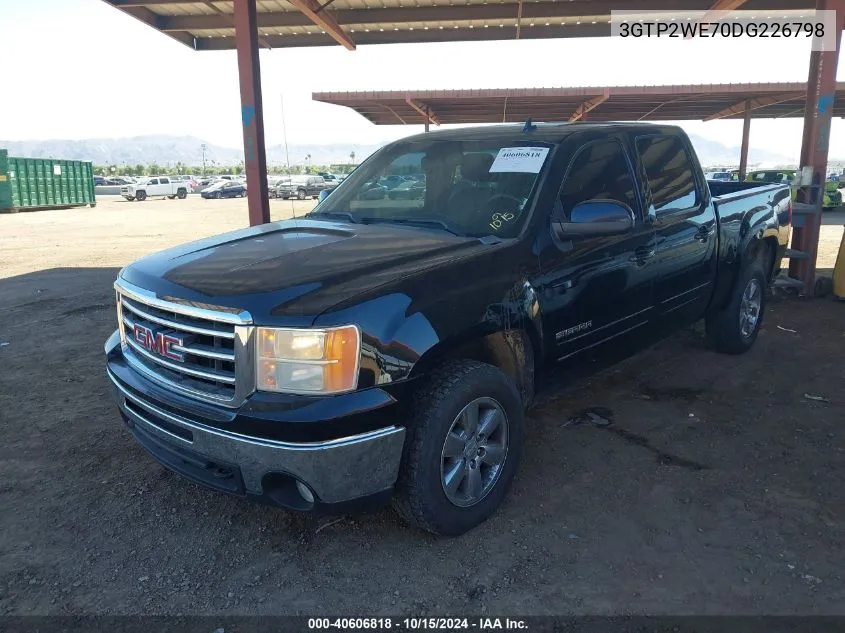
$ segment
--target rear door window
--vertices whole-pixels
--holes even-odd
[[[692,162],[680,138],[676,136],[666,135],[654,135],[637,138],[637,150],[647,175],[652,197],[652,206],[658,215],[688,210],[699,206],[701,199],[696,184]]]

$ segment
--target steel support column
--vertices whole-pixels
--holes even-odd
[[[745,107],[743,125],[739,171],[739,180],[744,181],[746,176],[747,168],[747,163],[749,147],[751,115],[751,106],[750,101],[746,100]]]
[[[234,19],[241,99],[241,109],[244,143],[244,158],[247,181],[249,216],[250,225],[253,226],[269,222],[270,217],[265,148],[264,126],[259,57],[259,42],[256,11],[256,0],[237,0],[234,4]]]
[[[823,198],[826,176],[831,121],[835,96],[837,67],[842,30],[845,25],[845,0],[817,0],[816,10],[836,10],[836,50],[815,51],[811,52],[800,166],[812,170],[811,185],[798,188],[797,202],[813,206],[813,212],[794,216],[796,220],[792,234],[792,249],[805,252],[810,256],[806,259],[790,259],[789,275],[803,282],[805,296],[813,296]]]

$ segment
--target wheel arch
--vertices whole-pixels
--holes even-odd
[[[504,329],[487,333],[479,332],[458,341],[443,341],[425,352],[413,366],[409,377],[417,377],[439,365],[452,360],[473,360],[494,366],[513,379],[526,407],[530,405],[535,395],[539,342],[537,335],[526,329]]]

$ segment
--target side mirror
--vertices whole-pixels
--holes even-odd
[[[570,217],[568,222],[552,220],[552,227],[557,237],[563,240],[570,240],[576,237],[603,236],[621,234],[633,229],[635,222],[634,214],[630,207],[617,201],[611,200],[590,200],[577,205],[571,210]]]

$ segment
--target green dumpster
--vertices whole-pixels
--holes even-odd
[[[7,150],[0,148],[0,212],[15,212],[21,210],[29,210],[55,208],[69,208],[96,204],[93,177],[93,168],[91,162],[50,159],[37,159],[10,157]]]

